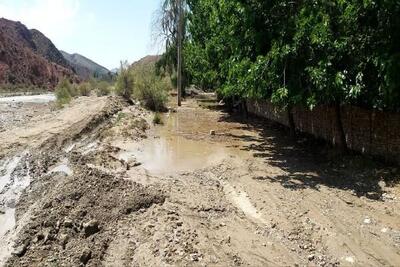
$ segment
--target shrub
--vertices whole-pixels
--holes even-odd
[[[156,111],[164,111],[167,100],[167,92],[169,88],[168,82],[160,77],[156,75],[154,66],[141,66],[133,70],[134,81],[135,81],[133,89],[133,95],[136,99],[140,100],[145,107],[151,110]]]
[[[154,114],[153,121],[153,123],[156,124],[163,124],[162,118],[160,114],[157,112]]]
[[[73,87],[67,78],[60,81],[55,90],[56,97],[58,105],[61,106],[61,107],[70,102],[73,96],[72,94],[74,91]]]
[[[107,82],[103,81],[102,81],[97,84],[97,96],[105,96],[110,94],[111,92],[110,86]]]
[[[127,62],[121,62],[121,67],[118,73],[118,75],[115,90],[116,94],[123,97],[129,101],[133,93],[134,88],[134,78],[133,74],[132,74]]]
[[[129,67],[127,63],[121,63],[121,68],[117,78],[116,93],[128,100],[129,100],[133,97],[138,100],[147,108],[154,111],[164,111],[167,98],[167,92],[170,87],[166,78],[164,79],[157,75],[156,74],[154,65],[141,65],[133,67]]]
[[[85,83],[81,83],[78,87],[78,91],[79,95],[84,96],[90,96],[91,92],[91,87],[92,89],[91,85],[87,82],[83,82]]]

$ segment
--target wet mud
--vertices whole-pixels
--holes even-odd
[[[396,182],[397,169],[375,162],[364,164],[359,157],[335,158],[330,151],[319,144],[311,145],[305,138],[295,142],[277,126],[265,121],[238,117],[220,110],[212,95],[205,95],[200,99],[187,99],[182,107],[162,116],[163,125],[153,125],[151,113],[138,106],[129,106],[119,98],[80,98],[64,111],[48,114],[30,125],[29,130],[13,129],[1,136],[0,177],[4,178],[0,199],[8,199],[1,204],[0,220],[15,219],[0,231],[10,242],[0,244],[0,256],[5,266],[252,266],[397,266],[400,262],[400,217],[399,188]],[[17,193],[8,205],[3,204],[13,198],[6,195],[11,191]]]

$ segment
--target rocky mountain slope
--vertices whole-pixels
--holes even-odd
[[[62,77],[69,77],[73,80],[78,80],[72,69],[63,61],[53,43],[37,30],[31,31],[22,23],[0,18],[0,85],[11,84],[32,85],[40,87],[53,88]]]
[[[32,35],[32,40],[35,44],[36,52],[41,55],[49,61],[65,67],[65,68],[72,69],[72,67],[64,57],[63,55],[55,46],[44,34],[39,31],[35,29],[30,30],[30,31]]]
[[[91,77],[101,78],[105,78],[109,75],[110,71],[106,68],[85,57],[81,55],[76,53],[72,54],[70,54],[64,51],[60,51],[69,64],[73,67],[79,77],[83,79],[87,79]]]

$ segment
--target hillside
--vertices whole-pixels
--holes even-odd
[[[148,55],[135,62],[131,64],[131,67],[143,66],[144,65],[154,64],[159,60],[161,56],[157,55]]]
[[[77,77],[74,74],[73,70],[58,64],[63,64],[62,59],[57,55],[55,46],[42,34],[35,30],[31,32],[22,23],[0,18],[0,84],[15,84],[32,85],[40,87],[53,88],[62,77],[66,76],[77,81]]]
[[[65,67],[65,68],[72,69],[71,65],[67,61],[62,54],[48,38],[43,34],[39,31],[35,29],[31,29],[33,30],[30,30],[32,36],[32,40],[35,44],[36,52],[51,62],[52,62]]]
[[[60,51],[63,56],[66,60],[73,68],[79,77],[83,79],[87,79],[91,77],[101,78],[105,78],[109,76],[110,71],[106,68],[85,57],[81,55],[76,53],[72,54],[70,54],[64,51]]]

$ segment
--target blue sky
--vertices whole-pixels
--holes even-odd
[[[38,29],[51,39],[58,49],[71,53],[79,53],[110,69],[118,67],[121,60],[135,61],[147,55],[160,53],[160,45],[156,45],[151,39],[153,14],[157,10],[160,0],[41,0],[0,0],[0,17],[20,21],[28,27]]]

